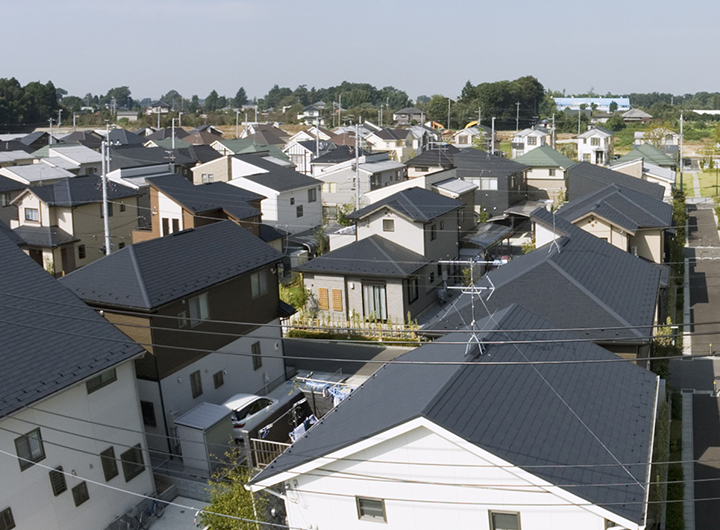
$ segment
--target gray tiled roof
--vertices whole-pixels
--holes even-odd
[[[7,225],[4,221],[0,220],[0,234],[4,234],[8,238],[14,243],[19,246],[25,245],[25,241],[12,229]]]
[[[300,272],[313,273],[328,273],[348,275],[359,274],[366,276],[389,277],[406,277],[412,274],[430,262],[430,260],[421,255],[409,250],[378,235],[374,235],[352,243],[307,262],[296,269]]]
[[[0,333],[3,339],[0,361],[0,417],[4,417],[22,408],[54,394],[142,353],[143,349],[91,309],[38,265],[4,235],[0,234]]]
[[[255,167],[259,167],[267,172],[241,177],[276,191],[287,191],[316,185],[321,186],[322,182],[314,178],[298,172],[292,169],[280,166],[259,156],[249,156],[242,159]]]
[[[118,142],[122,145],[129,145],[133,144],[138,145],[143,144],[146,140],[144,137],[121,128],[117,128],[110,131],[109,138],[110,142]]]
[[[643,523],[647,460],[651,447],[657,378],[654,374],[629,362],[570,363],[527,365],[528,361],[618,360],[615,355],[589,342],[556,342],[552,344],[486,344],[485,354],[478,357],[465,357],[465,343],[470,335],[459,333],[419,348],[400,357],[400,361],[476,361],[466,365],[387,364],[303,436],[250,482],[256,483],[381,433],[418,417],[424,417],[482,449],[576,495],[639,524]],[[516,305],[511,305],[478,322],[481,338],[488,341],[574,340],[577,336],[567,332],[541,332],[558,326]],[[502,329],[526,331],[505,333]]]
[[[63,277],[60,281],[84,300],[94,304],[150,310],[245,273],[281,260],[283,255],[232,221],[222,221],[194,229],[186,230],[163,237],[132,245],[85,266]]]
[[[390,208],[399,214],[417,222],[427,222],[438,217],[463,206],[462,202],[419,187],[413,187],[396,193],[349,214],[347,218],[357,220],[361,219],[382,208]]]
[[[13,179],[0,175],[0,192],[4,192],[21,190],[27,188],[27,185],[23,183]]]
[[[454,163],[452,157],[456,154],[460,152],[460,149],[451,145],[443,145],[443,146],[423,151],[421,154],[408,160],[405,165],[409,167],[426,166],[431,166],[453,167]]]
[[[594,213],[623,228],[634,233],[640,228],[669,228],[672,223],[672,206],[663,201],[618,185],[612,185],[563,205],[557,212],[558,216],[568,221],[572,222],[590,213]]]
[[[490,281],[496,287],[490,298],[485,302],[491,311],[517,303],[566,329],[593,328],[584,335],[595,341],[612,341],[642,344],[650,341],[661,272],[651,264],[617,248],[556,216],[555,228],[561,236],[556,245],[552,243],[517,258],[489,273],[479,281],[478,285],[490,288]],[[460,328],[473,319],[469,295],[462,295],[451,312],[446,309],[428,319],[425,329],[434,333]],[[533,219],[547,227],[553,227],[552,214],[540,208],[533,213]],[[610,327],[619,327],[628,329],[602,329]]]
[[[101,177],[96,175],[89,175],[80,177],[66,178],[51,184],[33,187],[28,190],[49,206],[66,206],[70,207],[103,201]],[[109,200],[113,200],[140,195],[138,191],[110,180],[107,187]]]
[[[507,177],[527,169],[527,166],[521,163],[488,153],[484,151],[472,148],[461,149],[459,153],[452,155],[454,164],[457,169],[457,174],[459,178],[476,176],[497,177]]]
[[[56,226],[35,226],[21,225],[13,230],[16,236],[22,239],[27,245],[48,248],[52,248],[81,240]]]
[[[661,200],[664,194],[664,188],[657,184],[586,162],[580,162],[571,167],[568,171],[568,196],[571,201],[612,184],[616,184]]]

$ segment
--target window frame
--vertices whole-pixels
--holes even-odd
[[[88,501],[90,499],[87,485],[87,481],[83,481],[78,484],[72,488],[73,497],[76,507],[77,507]]]
[[[528,136],[527,139],[527,145],[533,145],[533,146],[537,145],[537,137],[532,136]]]
[[[100,451],[101,465],[105,481],[108,482],[119,475],[119,471],[115,454],[114,447],[110,445],[110,447],[101,452]]]
[[[224,372],[225,371],[221,370],[219,371],[214,373],[213,376],[213,381],[214,387],[215,389],[219,388],[224,385]]]
[[[40,462],[46,458],[41,432],[39,427],[19,437],[14,440],[19,463],[21,471],[23,471],[31,467],[36,463]],[[38,433],[36,439],[39,443],[39,453],[37,456],[33,456],[32,449],[30,446],[29,441],[34,433]],[[27,448],[29,453],[22,455],[21,454],[19,443],[27,443]]]
[[[0,530],[11,530],[17,527],[16,526],[12,512],[12,508],[8,507],[0,512]]]
[[[262,349],[260,341],[257,341],[251,344],[251,350],[253,365],[253,370],[256,371],[262,367]]]
[[[252,273],[250,278],[251,282],[251,294],[253,299],[259,298],[264,295],[269,291],[268,287],[267,274],[267,269],[261,269]]]
[[[117,372],[115,367],[102,372],[96,376],[87,380],[86,385],[87,395],[91,394],[117,381]]]
[[[314,187],[308,189],[308,203],[316,202],[317,200],[317,189]]]
[[[143,425],[151,427],[157,427],[157,420],[154,407],[154,403],[151,401],[143,400],[139,400],[140,402]]]
[[[193,399],[197,398],[203,394],[202,381],[202,375],[200,370],[197,370],[189,374],[189,378],[191,387],[191,391]]]
[[[413,276],[406,280],[406,291],[408,299],[408,304],[415,302],[419,297],[419,280],[417,276]]]
[[[437,236],[437,225],[434,223],[430,225],[430,240],[432,241],[436,240]]]
[[[387,514],[384,499],[365,497],[356,496],[356,505],[358,517],[358,521],[359,520],[378,522],[382,522],[387,523]],[[362,501],[379,502],[382,510],[382,517],[367,514],[363,512]]]
[[[39,216],[40,211],[39,208],[31,208],[25,207],[24,209],[23,207],[24,213],[24,219],[25,221],[34,222],[40,222],[40,214]],[[35,217],[34,219],[32,214],[31,216],[27,215],[33,212],[35,212]]]
[[[82,244],[78,245],[78,259],[86,259],[87,254],[86,253],[86,246],[85,244]]]
[[[142,446],[139,443],[120,454],[120,459],[126,484],[145,471],[145,466],[143,456]],[[132,460],[127,457],[137,457],[137,459]]]
[[[204,292],[189,299],[187,304],[189,317],[190,327],[195,327],[201,323],[201,322],[210,318],[209,305],[208,292]]]
[[[3,192],[1,193],[0,194],[0,207],[10,207],[11,197],[9,192]]]
[[[382,228],[383,228],[383,232],[394,232],[395,230],[394,219],[383,219],[382,222],[383,223]]]
[[[65,474],[63,472],[63,467],[59,465],[56,469],[50,470],[48,474],[50,481],[53,494],[56,497],[67,491],[68,488]]]
[[[325,287],[318,287],[318,296],[317,294],[318,302],[318,309],[322,311],[326,311],[330,309],[330,289]]]
[[[488,510],[489,520],[489,530],[507,530],[505,529],[501,529],[496,527],[493,517],[495,515],[512,515],[516,516],[517,526],[517,530],[521,530],[522,527],[521,524],[520,512],[505,511],[499,510]]]
[[[302,204],[296,206],[296,218],[300,218],[304,216],[304,209]]]

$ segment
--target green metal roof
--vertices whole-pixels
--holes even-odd
[[[677,167],[677,162],[672,157],[650,144],[644,144],[634,148],[627,154],[616,160],[611,163],[611,166],[615,166],[636,160],[642,158],[649,163],[663,167]]]
[[[556,150],[547,145],[543,145],[532,150],[515,159],[516,161],[531,167],[557,167],[566,169],[577,163]]]

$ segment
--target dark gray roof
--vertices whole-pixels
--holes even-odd
[[[438,217],[463,206],[464,202],[418,187],[413,187],[396,193],[349,214],[347,218],[358,220],[363,218],[382,208],[390,208],[399,214],[417,222],[427,222]]]
[[[558,216],[568,221],[572,222],[590,213],[600,216],[628,231],[634,233],[640,228],[670,228],[672,221],[672,206],[665,202],[636,191],[614,184],[561,206],[557,212]]]
[[[568,171],[568,198],[572,201],[590,193],[606,187],[611,184],[616,184],[624,187],[662,200],[664,193],[664,187],[656,184],[587,162],[580,162],[571,167]]]
[[[16,180],[0,175],[0,192],[16,191],[24,189],[29,186]]]
[[[173,152],[159,147],[152,147],[148,148],[134,144],[123,146],[116,146],[111,151],[111,156],[110,169],[112,170],[164,164],[168,166],[171,162],[180,165],[194,165],[196,162],[189,155],[184,153],[177,149]]]
[[[0,234],[0,334],[4,338],[0,358],[0,417],[4,417],[35,402],[50,396],[142,353],[143,349],[91,309],[38,265],[4,235]]]
[[[198,228],[178,232],[171,235],[132,245],[85,266],[59,279],[63,284],[89,303],[106,306],[126,307],[144,310],[150,310],[245,273],[282,259],[282,254],[232,221],[221,221]]]
[[[432,166],[453,167],[454,165],[453,156],[461,151],[453,145],[444,145],[440,147],[424,151],[419,155],[405,162],[405,165],[409,167],[424,166]]]
[[[171,139],[173,135],[173,128],[167,127],[158,130],[154,132],[149,136],[145,137],[145,141],[168,139]],[[175,138],[181,139],[188,135],[189,133],[183,129],[175,126],[174,131]]]
[[[118,142],[122,145],[136,145],[143,144],[146,140],[144,137],[121,128],[117,128],[110,131],[109,138],[111,142]]]
[[[491,154],[484,151],[472,148],[466,148],[453,155],[453,161],[459,178],[484,176],[489,177],[507,177],[527,169],[526,165]]]
[[[217,210],[224,210],[237,219],[244,219],[261,215],[260,211],[249,204],[249,201],[260,201],[266,197],[223,182],[204,184],[196,186],[179,174],[169,175],[147,178],[147,182],[181,205],[195,214]]]
[[[307,262],[296,269],[301,272],[312,273],[328,273],[348,275],[359,274],[365,276],[388,277],[408,277],[431,261],[421,255],[409,250],[378,235],[373,235],[352,243]]]
[[[29,154],[34,150],[27,145],[18,140],[7,140],[5,141],[0,141],[0,151],[21,151],[25,152]]]
[[[91,149],[98,150],[101,148],[102,139],[92,132],[88,131],[77,131],[67,135],[62,138],[62,143],[77,143],[85,146]]]
[[[356,158],[355,148],[354,146],[340,145],[335,148],[320,156],[312,160],[312,164],[335,164],[347,161]],[[366,156],[368,153],[362,149],[359,149],[359,156]]]
[[[14,243],[19,246],[25,245],[25,241],[12,229],[7,225],[4,221],[0,220],[0,234],[4,235],[8,238]]]
[[[405,129],[389,129],[385,128],[387,129],[382,129],[374,133],[380,138],[387,140],[404,140],[411,134],[409,130]]]
[[[464,240],[475,245],[480,248],[487,249],[500,241],[506,236],[512,232],[511,228],[504,225],[486,222],[478,225],[474,232],[464,238]]]
[[[29,146],[36,142],[40,140],[45,140],[49,137],[49,133],[41,131],[36,131],[17,139],[22,143]]]
[[[287,232],[284,231],[266,224],[260,224],[259,229],[259,238],[268,243],[287,236]]]
[[[255,166],[268,171],[256,175],[244,176],[243,178],[262,185],[273,190],[281,192],[306,187],[313,185],[322,185],[321,181],[298,172],[292,169],[280,166],[259,156],[247,156],[242,159]]]
[[[566,329],[593,328],[583,335],[595,341],[642,344],[650,341],[661,272],[651,264],[615,247],[556,216],[555,229],[560,236],[556,245],[552,243],[519,257],[489,273],[479,281],[478,285],[489,288],[491,283],[496,289],[485,303],[492,312],[513,303],[517,303]],[[451,312],[445,308],[424,326],[429,332],[438,333],[464,327],[472,318],[470,298],[464,294],[455,304]],[[547,227],[553,228],[552,214],[543,209],[537,209],[532,218]],[[629,326],[629,329],[606,329],[602,328]]]
[[[51,184],[40,186],[33,186],[28,190],[49,206],[66,206],[70,207],[99,202],[103,201],[101,177],[96,175],[83,176],[63,179]],[[107,184],[109,201],[140,195],[139,191],[112,181]]]
[[[22,239],[27,245],[48,248],[52,248],[81,240],[56,226],[43,227],[45,226],[35,226],[21,225],[13,230],[16,236]]]
[[[467,358],[465,351],[469,334],[457,333],[400,356],[400,361],[475,361],[463,365],[391,364],[382,368],[251,481],[256,483],[420,417],[424,417],[478,447],[582,498],[639,524],[643,523],[647,461],[651,448],[657,379],[654,374],[629,362],[616,362],[548,364],[516,364],[538,361],[617,360],[617,356],[589,342],[558,342],[551,344],[486,344],[485,355]],[[478,322],[481,339],[488,341],[574,340],[577,336],[567,332],[542,332],[558,326],[518,306],[512,305]]]

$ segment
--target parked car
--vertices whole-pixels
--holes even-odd
[[[267,397],[247,394],[236,394],[222,405],[233,411],[231,418],[233,425],[233,437],[236,443],[243,443],[243,438],[242,431],[249,423],[253,422],[269,412],[279,402],[275,399]]]

